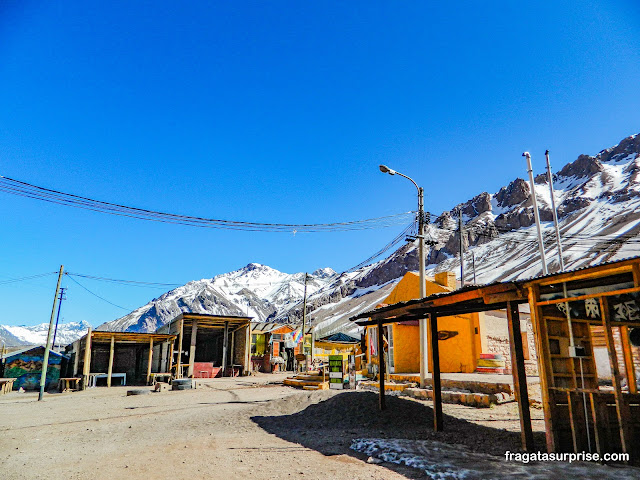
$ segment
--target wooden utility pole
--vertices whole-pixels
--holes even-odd
[[[303,310],[302,327],[302,344],[301,353],[304,354],[305,337],[306,323],[307,289],[307,281],[308,275],[305,271],[304,288]],[[305,360],[305,371],[308,371],[308,362],[309,361]]]
[[[461,288],[465,287],[464,286],[464,255],[463,232],[463,228],[462,209],[460,208],[458,209],[459,223],[459,236],[460,246],[459,250],[460,260],[460,269],[461,275],[460,279],[461,283]]]
[[[53,304],[50,320],[47,339],[42,366],[42,370],[40,382],[40,389],[38,399],[40,402],[43,398],[48,368],[48,364],[54,328],[54,319],[56,311],[56,306],[64,267],[61,264],[60,268]]]

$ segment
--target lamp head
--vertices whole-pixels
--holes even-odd
[[[530,153],[528,152],[524,152],[522,155],[522,156],[527,158],[530,159],[531,157]]]
[[[395,175],[396,172],[388,167],[384,165],[380,165],[379,168],[382,173],[387,173],[391,175]]]

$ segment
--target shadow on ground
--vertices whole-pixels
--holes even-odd
[[[379,438],[421,440],[436,440],[443,443],[463,445],[477,453],[501,456],[508,450],[513,452],[521,450],[519,433],[479,425],[444,414],[444,432],[433,432],[433,409],[423,403],[403,398],[390,396],[386,397],[387,409],[381,412],[378,408],[378,395],[372,392],[345,392],[308,405],[304,409],[287,414],[256,416],[250,418],[266,431],[290,442],[299,444],[327,455],[347,454],[359,458],[364,456],[349,448],[354,438]],[[420,478],[420,472],[385,462],[385,466],[411,478]],[[544,446],[544,434],[535,433],[536,445]]]

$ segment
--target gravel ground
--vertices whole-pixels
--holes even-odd
[[[37,393],[0,395],[0,479],[47,479],[53,476],[72,479],[223,479],[281,479],[294,477],[312,479],[383,479],[424,478],[424,471],[388,462],[377,464],[367,463],[369,455],[349,449],[353,440],[365,438],[418,440],[422,452],[434,450],[428,442],[436,440],[486,456],[496,466],[507,450],[518,451],[520,439],[517,406],[514,402],[485,410],[456,405],[444,405],[444,432],[433,433],[431,403],[398,397],[387,397],[387,411],[379,412],[377,395],[371,392],[301,391],[277,385],[285,376],[276,374],[234,379],[214,379],[197,389],[126,397],[127,387],[97,388],[82,392],[45,395],[45,402],[37,402]],[[544,446],[542,412],[532,408],[537,445]]]

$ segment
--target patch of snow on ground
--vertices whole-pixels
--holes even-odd
[[[463,446],[425,440],[359,438],[352,441],[351,449],[382,461],[409,466],[424,472],[427,478],[442,480],[501,480],[509,478],[526,479],[573,478],[606,480],[628,480],[640,478],[640,469],[632,467],[611,467],[595,463],[579,462],[570,463],[557,461],[549,462],[522,463],[514,461],[506,461],[504,457],[498,457],[476,453]]]

